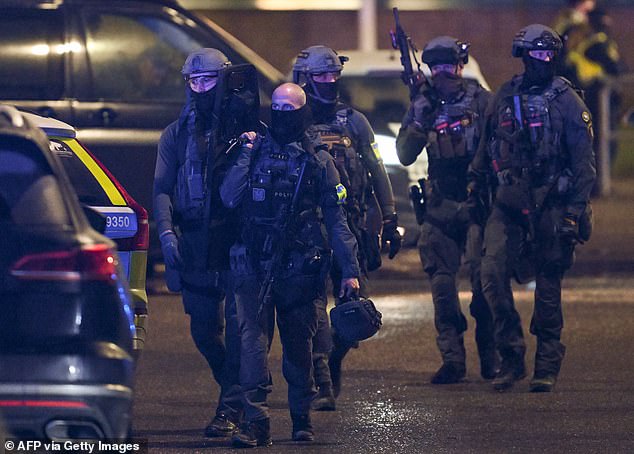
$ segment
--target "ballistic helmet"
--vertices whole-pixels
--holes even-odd
[[[512,53],[513,57],[522,57],[525,51],[536,50],[551,50],[559,53],[562,47],[562,41],[558,34],[550,28],[541,24],[533,24],[521,29],[515,36],[513,40]]]
[[[186,80],[195,75],[201,73],[210,73],[217,75],[219,71],[231,65],[231,63],[225,55],[219,50],[211,48],[204,48],[191,52],[186,59],[181,71]]]
[[[468,50],[471,43],[459,41],[455,38],[448,36],[440,36],[429,41],[423,50],[422,55],[422,61],[430,67],[441,64],[462,65],[468,63]]]
[[[348,342],[355,342],[367,339],[376,334],[382,325],[382,314],[376,308],[374,304],[370,299],[360,298],[349,301],[340,303],[333,308],[330,312],[331,323],[336,332],[339,337]]]
[[[317,45],[306,48],[299,53],[293,65],[293,82],[305,89],[309,96],[323,103],[331,104],[336,100],[336,92],[333,99],[332,93],[325,93],[326,90],[322,89],[324,93],[320,93],[319,85],[314,82],[311,76],[324,73],[339,73],[342,71],[344,62],[348,61],[348,57],[340,56],[332,49],[326,46],[321,45]]]

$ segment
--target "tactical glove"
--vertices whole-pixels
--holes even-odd
[[[182,258],[179,251],[178,244],[178,239],[174,232],[170,231],[166,231],[160,235],[161,247],[164,258],[165,264],[169,267],[175,269],[180,269],[182,266]]]
[[[560,239],[564,242],[573,244],[579,242],[580,242],[579,233],[579,228],[578,221],[576,216],[570,213],[566,213],[563,217],[558,227],[558,231]]]
[[[383,217],[382,243],[384,247],[388,242],[390,246],[388,257],[389,259],[393,259],[399,251],[402,244],[402,238],[400,233],[397,228],[398,226],[398,220],[396,212]]]
[[[430,129],[433,120],[434,104],[427,92],[423,92],[416,95],[412,101],[412,105],[414,117],[414,122],[420,127],[424,129]]]

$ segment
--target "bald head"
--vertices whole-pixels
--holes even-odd
[[[283,111],[290,111],[299,109],[306,104],[306,96],[304,91],[300,86],[293,83],[284,83],[276,88],[273,92],[272,97],[272,110]]]

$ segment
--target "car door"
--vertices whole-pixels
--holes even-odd
[[[225,40],[180,10],[156,3],[128,1],[105,2],[73,2],[73,11],[77,15],[73,23],[76,36],[83,36],[85,52],[73,53],[74,117],[72,123],[77,129],[79,138],[113,173],[133,197],[147,209],[152,209],[151,188],[158,140],[163,129],[178,116],[184,102],[185,86],[180,70],[189,52],[202,47],[214,47],[224,52],[235,63],[246,62]]]
[[[71,118],[70,100],[65,86],[66,66],[73,48],[65,33],[65,17],[62,10],[53,6],[47,9],[16,5],[3,7],[0,16],[0,99],[3,103],[12,104],[27,110],[47,116],[52,116],[68,122]]]

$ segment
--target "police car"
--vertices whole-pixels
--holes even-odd
[[[112,175],[76,138],[76,133],[73,127],[56,119],[43,117],[29,113],[23,113],[27,118],[46,132],[50,141],[50,150],[60,158],[81,203],[90,207],[105,216],[105,235],[116,242],[121,266],[128,281],[133,300],[134,320],[136,331],[133,341],[134,352],[137,356],[144,347],[148,312],[147,308],[148,300],[146,289],[146,273],[149,236],[148,212],[135,201]]]

